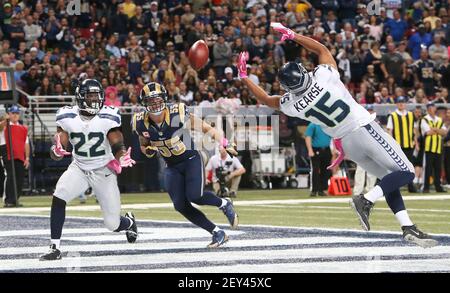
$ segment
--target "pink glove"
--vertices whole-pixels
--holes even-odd
[[[124,155],[120,157],[120,166],[123,167],[132,167],[132,166],[137,163],[131,158],[131,147],[129,147],[127,151]]]
[[[237,66],[238,70],[238,74],[240,78],[247,78],[247,61],[249,58],[249,53],[247,52],[242,52],[239,54]]]
[[[59,157],[62,157],[66,155],[70,155],[72,153],[65,151],[61,143],[60,133],[56,133],[54,137],[55,139],[55,145],[52,146],[52,149],[55,155]]]
[[[111,160],[107,165],[108,168],[113,171],[117,174],[121,174],[122,168],[128,167],[132,167],[136,162],[132,159],[131,158],[131,146],[127,151],[124,155],[120,157],[119,161],[116,159]]]
[[[340,165],[340,163],[344,160],[345,156],[344,149],[343,151],[342,143],[341,139],[334,139],[333,142],[335,147],[338,152],[338,156],[335,161],[333,161],[331,165],[326,168],[329,170]]]
[[[281,41],[290,40],[294,39],[295,38],[295,34],[291,29],[287,28],[280,23],[276,22],[272,22],[270,25],[274,30],[282,34]]]

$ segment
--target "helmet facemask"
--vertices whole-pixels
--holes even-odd
[[[145,107],[148,112],[152,114],[157,115],[161,114],[164,109],[166,105],[166,104],[163,98],[159,96],[159,93],[158,95],[145,97],[143,101]]]
[[[94,90],[91,90],[83,95],[81,92],[79,95],[79,109],[91,115],[94,115],[98,113],[103,106],[104,102],[104,98],[103,94],[99,89],[98,91]]]

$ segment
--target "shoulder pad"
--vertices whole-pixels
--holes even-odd
[[[63,119],[70,118],[72,119],[78,116],[79,115],[77,106],[64,106],[66,107],[59,108],[56,114],[56,121],[62,120]]]
[[[97,114],[101,119],[108,119],[113,121],[119,124],[121,124],[121,116],[118,108],[108,106],[104,106]]]

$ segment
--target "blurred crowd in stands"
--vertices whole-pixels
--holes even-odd
[[[81,1],[79,15],[70,13],[65,0],[0,0],[0,66],[15,67],[15,78],[19,86],[30,95],[62,95],[73,94],[73,81],[82,74],[100,80],[105,89],[107,106],[137,105],[137,96],[145,82],[156,81],[165,84],[171,101],[181,101],[190,105],[211,106],[221,97],[233,99],[246,106],[257,103],[237,77],[236,58],[240,51],[247,50],[250,54],[249,68],[250,77],[272,94],[283,94],[276,76],[277,70],[286,60],[298,60],[311,70],[317,62],[316,57],[291,42],[280,42],[280,36],[269,27],[270,22],[281,22],[296,31],[324,43],[333,53],[340,69],[343,80],[360,104],[394,103],[396,97],[403,96],[411,103],[450,102],[448,91],[450,81],[449,50],[450,28],[448,24],[450,1],[416,0],[397,0],[383,1],[381,7],[373,7],[372,1],[340,0],[248,0],[175,0],[159,1],[131,0]],[[187,56],[190,46],[199,39],[206,40],[210,50],[210,61],[206,67],[197,72],[190,66]]]

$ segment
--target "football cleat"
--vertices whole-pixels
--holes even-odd
[[[220,230],[216,232],[213,232],[212,238],[212,242],[206,247],[211,248],[216,248],[222,245],[228,241],[229,239],[228,234],[227,236],[223,230]]]
[[[373,208],[374,204],[365,198],[364,195],[360,194],[361,195],[356,195],[352,196],[350,203],[351,206],[356,213],[358,217],[363,230],[368,231],[370,230],[369,218],[372,207]]]
[[[431,236],[419,230],[416,225],[411,225],[413,226],[402,226],[403,234],[403,238],[407,241],[411,243],[413,243],[420,246],[424,248],[429,248],[438,245],[438,241],[435,240],[431,238]]]
[[[129,212],[128,211],[125,215],[125,217],[131,220],[133,224],[131,226],[126,232],[127,241],[130,243],[134,243],[137,239],[138,235],[138,231],[135,218],[133,213]]]
[[[232,202],[228,199],[226,199],[227,203],[225,206],[220,208],[223,212],[227,218],[229,222],[232,229],[236,229],[238,226],[238,216],[234,209]]]
[[[58,260],[62,258],[61,251],[58,249],[57,249],[55,244],[51,244],[53,245],[50,245],[50,251],[46,254],[42,255],[39,260],[42,261]]]

